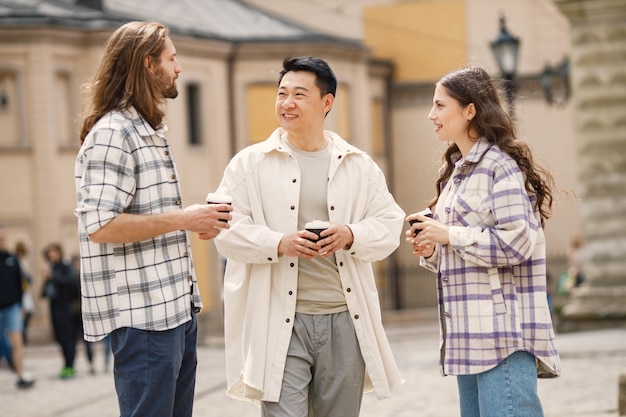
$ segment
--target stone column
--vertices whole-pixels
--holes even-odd
[[[581,186],[581,210],[585,282],[575,290],[571,300],[563,309],[565,329],[579,329],[626,325],[626,0],[555,0],[556,5],[571,23],[571,84],[577,148],[577,157]]]

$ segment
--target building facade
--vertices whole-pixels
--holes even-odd
[[[578,187],[571,105],[564,100],[558,106],[546,103],[538,79],[546,62],[556,63],[569,53],[568,22],[550,0],[510,1],[433,0],[427,1],[356,0],[341,2],[340,6],[329,0],[284,2],[280,0],[192,0],[137,2],[118,0],[21,0],[0,6],[0,188],[5,196],[0,207],[0,220],[12,244],[23,240],[31,250],[30,261],[38,293],[45,266],[40,251],[49,242],[60,242],[68,255],[77,252],[73,168],[78,145],[78,124],[83,101],[81,86],[95,70],[110,32],[128,20],[156,20],[169,25],[183,71],[179,78],[179,98],[168,102],[167,117],[168,133],[181,180],[185,204],[201,203],[208,192],[215,189],[231,156],[246,145],[264,139],[277,125],[273,111],[277,78],[285,55],[317,55],[327,60],[339,79],[337,100],[326,125],[371,154],[386,173],[392,193],[407,213],[421,210],[434,194],[434,181],[443,147],[435,141],[428,115],[435,81],[445,72],[473,62],[497,73],[488,43],[497,34],[499,14],[505,14],[509,31],[522,38],[516,107],[521,136],[531,144],[539,160],[554,173],[559,187],[554,216],[546,228],[550,254],[556,259],[564,254],[571,236],[578,231]],[[433,277],[421,271],[403,242],[392,258],[378,265],[382,303],[387,309],[433,305],[435,298]],[[222,262],[211,243],[192,238],[194,257],[206,309],[199,319],[206,330],[221,322],[221,280]],[[41,303],[34,325],[47,329],[46,307]]]

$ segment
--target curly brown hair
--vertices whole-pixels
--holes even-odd
[[[447,93],[463,107],[473,103],[477,112],[468,125],[468,133],[473,129],[490,143],[496,145],[503,151],[514,159],[523,173],[525,180],[525,187],[530,197],[535,195],[534,209],[539,210],[542,228],[545,220],[551,217],[552,211],[554,179],[549,171],[535,164],[531,150],[527,144],[517,138],[514,123],[502,106],[501,99],[504,92],[500,81],[491,77],[484,69],[476,67],[468,67],[445,74],[437,84],[445,88]],[[451,143],[448,147],[442,158],[443,165],[436,183],[437,195],[428,206],[433,208],[437,202],[442,190],[442,185],[446,183],[452,174],[456,162],[461,156],[460,150],[455,143]]]
[[[125,109],[132,105],[146,120],[155,130],[160,127],[165,114],[161,108],[164,98],[154,78],[149,73],[144,64],[146,57],[150,56],[157,65],[160,61],[160,56],[165,46],[165,40],[169,35],[169,30],[162,24],[155,22],[130,22],[123,25],[114,32],[109,39],[99,67],[92,80],[84,85],[84,89],[90,91],[92,95],[92,101],[83,116],[80,131],[80,142],[83,143],[86,136],[97,121],[110,111]]]

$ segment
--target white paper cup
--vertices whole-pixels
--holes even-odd
[[[232,197],[228,195],[222,194],[213,193],[209,193],[206,197],[206,200],[207,204],[225,204],[232,205]],[[219,221],[227,222],[227,220],[221,220]]]

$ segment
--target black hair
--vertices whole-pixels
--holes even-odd
[[[314,73],[316,76],[315,84],[320,90],[322,97],[329,93],[336,96],[337,80],[334,73],[328,64],[323,60],[319,58],[310,56],[302,56],[298,57],[286,57],[283,62],[283,68],[279,75],[278,86],[286,73],[292,71],[304,71]]]

